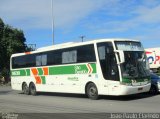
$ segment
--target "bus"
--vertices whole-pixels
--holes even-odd
[[[40,48],[35,51],[15,54],[12,55],[10,60],[11,78],[11,83],[12,89],[17,90],[21,90],[25,94],[30,95],[35,95],[39,92],[47,92],[70,93],[85,94],[91,99],[98,99],[99,95],[111,95],[115,96],[136,94],[149,91],[151,85],[149,69],[149,65],[146,59],[146,55],[143,47],[140,41],[127,39],[101,39],[95,40],[75,43],[73,42],[61,44]]]

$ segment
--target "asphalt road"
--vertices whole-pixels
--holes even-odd
[[[104,117],[104,114],[111,113],[160,113],[160,95],[152,96],[154,95],[146,94],[142,94],[127,96],[122,96],[118,97],[114,96],[103,96],[98,100],[92,100],[88,99],[85,95],[70,94],[48,93],[40,93],[36,96],[26,95],[23,94],[19,91],[14,91],[8,86],[1,86],[0,89],[0,113],[2,113],[4,117],[6,113],[14,113],[23,114],[23,118],[27,117],[31,115],[32,118],[39,119],[40,117],[47,118],[43,116],[45,116],[49,117],[49,115],[53,117],[53,113],[57,115],[56,119],[61,118],[66,118],[70,115],[74,118],[75,116],[80,115],[81,119],[86,118],[88,119],[92,114],[92,119],[97,118],[99,118],[96,116],[100,116]],[[72,113],[70,114],[68,116],[68,113]],[[86,113],[84,114],[81,113]]]

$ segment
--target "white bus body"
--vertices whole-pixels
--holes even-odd
[[[70,93],[87,94],[89,98],[93,99],[97,99],[99,95],[127,95],[145,92],[149,91],[150,87],[150,81],[149,70],[146,64],[146,59],[145,55],[144,50],[139,41],[124,39],[101,39],[92,41],[77,43],[70,43],[66,44],[58,45],[42,48],[32,52],[21,53],[12,55],[11,58],[10,69],[11,67],[11,81],[12,89],[17,90],[22,90],[26,94],[30,94],[34,95],[38,92],[51,92]]]

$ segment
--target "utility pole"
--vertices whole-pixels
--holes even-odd
[[[83,35],[81,36],[80,37],[83,43],[85,36]]]
[[[54,12],[53,7],[53,0],[51,0],[51,10],[52,22],[52,43],[54,46],[54,19],[53,10]]]
[[[28,47],[32,49],[30,50],[34,50],[32,51],[36,50],[36,44],[28,44]]]

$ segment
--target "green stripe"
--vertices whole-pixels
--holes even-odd
[[[43,71],[42,68],[37,68],[38,72],[38,75],[43,75]]]
[[[77,65],[63,66],[59,66],[49,67],[49,75],[58,75],[73,74],[87,74],[89,70],[87,67],[87,64],[83,64],[81,65]],[[23,69],[19,70],[12,70],[11,72],[12,76],[30,76],[31,74],[31,70],[29,69]],[[97,64],[93,63],[89,65],[92,67],[93,71],[92,73],[96,73],[97,72],[96,65]],[[43,70],[42,68],[37,68],[39,77],[40,76],[43,76]]]
[[[139,82],[143,82],[147,79],[149,82],[150,78],[151,77],[147,77],[143,78],[135,79],[131,79],[123,78],[122,81],[124,83],[132,83],[132,80],[136,80],[137,84]]]
[[[26,73],[28,74],[25,75],[30,76],[30,69],[26,69]]]
[[[92,74],[93,73],[96,73],[97,72],[96,68],[96,64],[92,64],[94,63],[90,64],[93,70]]]
[[[42,84],[46,84],[46,80],[45,76],[41,76],[42,82]]]
[[[58,75],[73,74],[87,74],[89,70],[86,65],[87,64],[82,64],[84,65],[78,65],[64,66],[53,67],[49,67],[49,75]],[[93,72],[91,73],[96,73],[97,72],[96,69],[96,64],[90,64],[93,69]]]
[[[11,72],[11,76],[30,76],[30,69],[25,69],[21,70],[12,70]]]
[[[63,66],[59,67],[50,67],[49,70],[49,75],[53,75],[66,74],[73,74],[74,72],[74,67],[72,66]]]

